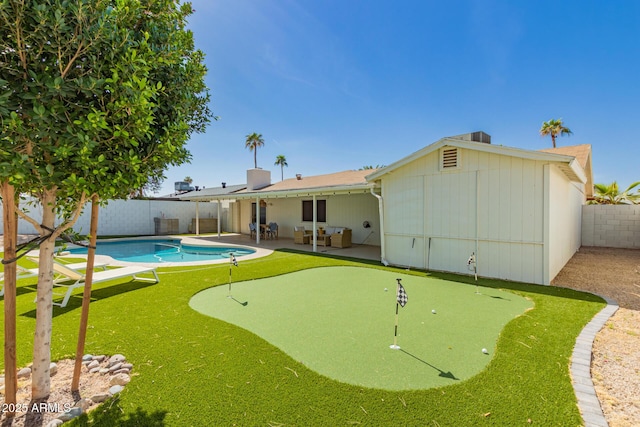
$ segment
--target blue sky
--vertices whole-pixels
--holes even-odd
[[[246,182],[246,170],[253,167],[253,153],[243,146],[248,133],[262,133],[266,145],[257,151],[258,167],[272,171],[272,182],[280,181],[281,170],[274,163],[278,154],[286,157],[285,179],[300,173],[307,176],[390,164],[444,137],[482,130],[491,135],[493,144],[536,150],[551,147],[551,138],[542,138],[538,132],[543,121],[561,117],[574,135],[558,138],[558,145],[592,144],[595,183],[617,182],[624,187],[640,178],[640,2],[635,0],[597,1],[568,1],[460,0],[439,1],[319,0],[192,0],[195,13],[189,20],[198,48],[205,52],[212,110],[221,120],[212,122],[205,133],[192,136],[188,146],[193,156],[192,162],[169,170],[160,195],[173,192],[173,183],[189,175],[197,186],[214,187],[223,182],[236,185]]]

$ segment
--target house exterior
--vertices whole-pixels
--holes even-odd
[[[293,238],[295,227],[303,226],[309,230],[316,230],[320,227],[346,227],[352,230],[352,243],[380,246],[379,211],[377,199],[371,194],[372,186],[365,178],[372,170],[353,170],[307,177],[301,175],[272,184],[270,180],[270,172],[260,169],[249,169],[247,173],[247,184],[240,190],[225,194],[206,194],[202,192],[193,192],[178,196],[182,200],[201,201],[224,200],[228,201],[227,231],[245,234],[250,234],[249,224],[258,222],[261,224],[278,223],[278,237]],[[259,243],[259,233],[256,238]]]
[[[581,246],[581,211],[591,190],[587,189],[591,179],[590,146],[579,146],[583,153],[582,163],[563,146],[562,154],[518,149],[490,144],[490,137],[481,132],[442,139],[394,163],[367,176],[367,181],[381,188],[382,206],[381,255],[386,262],[396,265],[408,265],[417,268],[470,274],[468,262],[471,254],[475,254],[478,275],[488,277],[547,285]]]
[[[585,145],[540,151],[525,150],[490,144],[491,137],[481,131],[469,134],[444,138],[386,167],[376,170],[347,171],[317,176],[299,176],[272,184],[269,171],[253,169],[247,171],[247,184],[227,192],[192,192],[178,197],[194,201],[224,201],[228,203],[227,231],[250,234],[249,223],[279,224],[279,236],[292,238],[295,226],[303,226],[310,230],[331,226],[352,228],[352,243],[380,246],[382,263],[414,268],[470,274],[468,259],[474,253],[478,275],[488,277],[548,285],[581,245],[581,208],[592,194],[591,146]]]

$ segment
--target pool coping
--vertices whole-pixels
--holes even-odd
[[[105,239],[99,241],[104,242],[134,241],[139,240],[158,240],[175,239],[180,240],[182,244],[199,246],[220,247],[238,247],[247,248],[256,251],[254,253],[237,257],[238,262],[265,257],[273,253],[273,250],[251,246],[228,243],[221,244],[217,242],[207,241],[191,237],[170,235],[164,235],[162,236],[147,236]],[[95,255],[95,261],[106,263],[111,266],[129,266],[136,265],[148,267],[171,267],[200,266],[222,264],[229,264],[231,260],[227,259],[200,261],[178,262],[164,262],[160,263],[144,262],[130,262],[118,260],[106,255]],[[76,258],[86,258],[87,254],[66,254],[61,257],[65,257]],[[80,246],[70,244],[68,248],[75,248]]]

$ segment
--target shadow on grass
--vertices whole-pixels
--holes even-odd
[[[147,287],[157,285],[154,283],[144,282],[133,280],[128,282],[92,290],[91,295],[92,302],[101,300],[129,292],[146,288]],[[71,296],[66,307],[62,307],[54,306],[53,313],[53,318],[76,309],[81,308],[83,296],[82,293],[78,293]],[[32,318],[36,318],[36,309],[34,308],[34,309],[19,315]]]
[[[439,372],[439,376],[444,378],[448,378],[454,380],[459,380],[451,371],[446,372],[437,367],[422,359],[410,353],[403,349],[400,349],[401,352],[417,360]]]
[[[72,426],[80,426],[84,427],[91,426],[116,426],[132,427],[137,426],[160,427],[166,425],[165,419],[168,411],[155,411],[150,413],[145,411],[138,407],[134,412],[125,413],[121,407],[117,404],[117,397],[108,401],[91,411],[89,415],[85,414],[73,420],[70,424]]]

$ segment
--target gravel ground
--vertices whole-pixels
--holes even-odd
[[[609,320],[596,337],[592,351],[591,373],[595,388],[604,413],[610,427],[627,427],[640,426],[640,347],[640,250],[605,248],[583,247],[574,256],[553,281],[552,285],[587,291],[616,300],[620,308]]]

